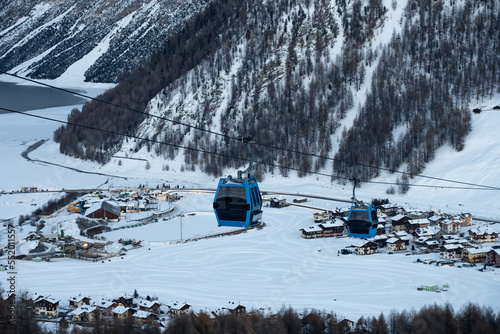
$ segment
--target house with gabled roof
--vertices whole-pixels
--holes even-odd
[[[345,228],[344,222],[340,219],[335,219],[332,221],[319,224],[323,231],[323,237],[334,237],[341,236],[344,234]]]
[[[40,295],[35,294],[32,299],[34,304],[35,310],[35,315],[43,317],[59,317],[59,304],[60,300],[55,299],[49,296],[45,297]]]
[[[160,302],[157,300],[141,300],[139,303],[139,310],[146,311],[160,315]]]
[[[406,231],[406,222],[410,220],[411,219],[407,216],[400,214],[397,215],[391,218],[392,231]]]
[[[70,315],[74,316],[73,317],[72,321],[83,322],[92,322],[96,320],[97,318],[102,316],[102,311],[101,311],[94,306],[86,305],[84,305],[77,308],[70,312]]]
[[[417,229],[412,233],[413,237],[417,239],[423,237],[427,237],[436,240],[438,240],[442,233],[440,228],[436,226],[427,226],[429,227],[419,228]]]
[[[94,306],[99,310],[103,313],[102,314],[107,316],[111,314],[112,310],[116,307],[120,305],[119,304],[113,301],[112,301],[101,299],[102,300],[93,303],[93,307]]]
[[[450,260],[451,259],[460,259],[462,256],[462,252],[464,249],[460,244],[456,243],[457,244],[446,244],[441,246],[440,249],[440,256],[441,258]]]
[[[79,295],[79,296],[70,297],[69,300],[69,307],[70,311],[73,310],[74,310],[84,305],[90,305],[91,303],[91,299],[88,297]]]
[[[121,305],[119,305],[111,310],[111,314],[114,318],[119,319],[124,319],[131,316],[137,312],[137,311],[131,308]]]
[[[476,227],[478,228],[470,229],[469,232],[469,236],[471,240],[472,241],[478,243],[493,242],[497,242],[498,240],[498,233],[489,229],[490,228]]]
[[[365,241],[367,242],[362,242],[357,245],[355,245],[355,253],[359,255],[367,255],[377,253],[378,246],[376,242],[370,241]]]
[[[436,226],[434,225],[440,226],[440,223],[445,220],[445,217],[444,217],[440,215],[433,215],[427,218],[428,222],[429,220],[430,226]]]
[[[486,253],[486,263],[493,266],[500,267],[500,248],[495,248]]]
[[[387,240],[387,247],[389,251],[399,251],[407,249],[404,241],[398,238],[394,238],[394,237]]]
[[[119,219],[121,212],[120,207],[113,204],[107,201],[101,201],[93,204],[90,208],[85,211],[85,217],[89,218],[115,220]]]
[[[449,234],[456,234],[460,232],[460,226],[461,228],[460,222],[456,220],[451,220],[447,219],[441,222],[441,229],[444,233]]]
[[[148,311],[140,310],[133,314],[133,316],[139,324],[157,322],[158,320],[159,319],[157,314]]]
[[[191,305],[187,304],[188,303],[180,304],[175,303],[172,305],[168,305],[168,315],[171,317],[175,317],[179,316],[183,314],[188,314],[190,309]]]
[[[483,248],[479,249],[473,248],[467,248],[462,251],[462,260],[466,262],[473,263],[485,262],[486,260],[486,253],[491,250],[489,249],[491,248]]]

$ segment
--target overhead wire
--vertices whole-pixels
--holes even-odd
[[[67,89],[44,83],[39,81],[0,70],[0,74],[4,74],[12,77],[30,82],[78,96],[91,100],[127,110],[144,115],[148,117],[152,117],[178,125],[230,139],[240,141],[244,138],[231,136],[207,129],[202,128],[178,121],[173,120],[166,117],[152,114],[132,108],[120,105],[112,102],[97,98]],[[412,177],[417,177],[429,179],[437,181],[453,183],[473,187],[472,189],[484,188],[494,190],[500,190],[500,187],[491,186],[443,178],[430,176],[422,174],[411,174],[407,172],[399,171],[395,171],[385,167],[375,166],[328,157],[318,155],[313,153],[301,152],[296,150],[279,147],[272,145],[255,142],[252,144],[271,149],[283,151],[312,157],[352,165],[386,171]],[[260,162],[260,164],[264,164],[273,167],[277,167],[309,173],[317,174],[317,172],[306,171],[295,168]],[[195,150],[197,149],[166,143],[162,143],[182,148]],[[102,131],[121,136],[127,136],[127,135],[105,130]],[[247,159],[233,157],[235,156],[224,156],[241,160],[250,161]],[[363,180],[364,183],[377,183],[378,181]],[[352,180],[348,177],[334,176],[338,178]],[[398,183],[381,182],[384,184],[390,184],[399,185]],[[471,189],[469,188],[451,187],[457,189]],[[428,185],[428,187],[443,187],[441,186],[436,186]],[[136,138],[143,140],[149,140],[146,138]],[[410,186],[425,186],[413,184]],[[78,126],[74,123],[70,125]],[[137,137],[130,136],[132,139]],[[328,175],[330,178],[334,175]],[[93,127],[83,126],[89,128]]]
[[[170,143],[158,140],[152,139],[130,134],[126,134],[118,132],[80,124],[68,121],[64,121],[49,117],[2,107],[0,109],[7,112],[14,113],[45,120],[55,122],[69,126],[74,126],[124,137],[141,140],[152,143],[171,146],[188,150],[234,159],[248,162],[250,160],[246,158],[237,157],[216,152],[211,152],[203,149]],[[280,168],[332,178],[333,177],[346,180],[351,180],[350,178],[339,176],[335,176],[330,174],[305,170],[298,168],[260,161],[255,161],[253,162],[275,168]],[[440,189],[451,189],[474,190],[500,190],[500,188],[490,187],[486,188],[482,186],[476,187],[459,187],[447,186],[429,185],[409,184],[409,186],[429,188]],[[367,180],[360,180],[365,183],[391,185],[399,185],[399,183]]]

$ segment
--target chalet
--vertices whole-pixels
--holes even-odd
[[[338,219],[336,219],[331,222],[323,223],[319,224],[319,225],[323,230],[323,237],[334,237],[341,236],[343,235],[345,230],[345,226],[342,220]]]
[[[340,331],[340,333],[349,333],[353,331],[355,323],[353,321],[346,319],[344,319],[342,320],[336,324],[336,326]]]
[[[461,224],[461,227],[465,227],[473,225],[472,224],[472,217],[470,213],[462,213],[458,215],[458,218]]]
[[[426,242],[425,240],[424,247],[425,247],[431,252],[438,251],[439,246],[439,242],[436,240],[427,240]]]
[[[440,248],[440,257],[444,259],[460,259],[462,255],[462,252],[464,249],[461,245],[457,244],[445,244],[447,245],[442,245]]]
[[[55,298],[40,296],[36,296],[38,297],[34,297],[33,301],[35,309],[35,315],[43,317],[59,317],[59,300],[53,299]]]
[[[355,253],[359,255],[367,255],[377,253],[377,250],[378,246],[375,242],[371,241],[369,241],[356,246],[355,247]]]
[[[300,230],[302,239],[303,238],[309,239],[314,238],[319,238],[323,237],[323,229],[321,226],[317,225],[314,226],[311,226],[307,228],[303,228]]]
[[[283,199],[273,198],[270,201],[270,206],[276,208],[281,208],[286,206],[287,205],[286,200],[287,199]]]
[[[429,220],[430,226],[440,226],[441,222],[445,220],[445,218],[439,215],[433,215],[427,218],[428,222]]]
[[[120,216],[120,208],[106,201],[102,201],[96,203],[89,208],[85,213],[85,217],[90,218],[117,220]]]
[[[94,306],[86,305],[85,306],[81,306],[75,309],[70,313],[73,317],[72,321],[83,322],[92,322],[102,316],[102,312]]]
[[[238,304],[237,306],[234,306],[234,303],[228,307],[223,307],[223,309],[227,310],[230,314],[241,315],[245,315],[246,313],[246,307],[242,305]]]
[[[472,263],[485,262],[486,260],[486,253],[490,250],[482,248],[484,249],[467,248],[462,251],[462,260],[466,262]]]
[[[385,235],[377,235],[371,239],[374,242],[378,245],[378,248],[382,248],[387,246],[387,236]]]
[[[429,221],[428,220],[424,218],[419,218],[421,219],[414,219],[406,221],[405,225],[405,229],[408,233],[412,233],[417,229],[425,228],[428,227],[429,223]]]
[[[118,303],[115,302],[102,299],[101,301],[97,302],[96,302],[92,305],[97,307],[96,308],[102,312],[102,314],[106,315],[107,316],[111,314],[112,310],[118,306],[119,306]]]
[[[326,222],[332,220],[333,216],[333,212],[329,211],[326,211],[322,213],[315,213],[313,214],[314,222],[317,223]]]
[[[175,317],[179,316],[183,314],[188,314],[190,309],[191,305],[185,303],[181,305],[174,304],[173,306],[168,305],[168,315],[171,317]]]
[[[137,311],[131,308],[123,306],[124,305],[119,305],[111,310],[111,315],[116,319],[124,319],[131,316],[137,312]]]
[[[469,236],[471,241],[478,243],[493,242],[497,242],[498,240],[498,233],[495,232],[488,229],[480,228],[479,227],[474,229],[469,230]]]
[[[399,214],[391,218],[391,223],[393,232],[394,231],[406,231],[406,222],[410,220],[410,218],[404,215]]]
[[[389,204],[384,204],[377,207],[377,209],[379,209],[381,213],[383,213],[389,216],[394,216],[397,214],[398,206],[395,204],[387,203]]]
[[[395,231],[397,232],[392,232],[389,236],[389,237],[393,237],[398,238],[405,242],[405,245],[408,246],[409,246],[410,240],[406,231]]]
[[[411,220],[416,220],[425,219],[427,215],[425,212],[419,211],[411,211],[407,213],[409,214],[408,215]]]
[[[460,232],[460,228],[461,226],[459,221],[453,220],[449,220],[447,219],[441,222],[441,229],[444,233],[449,234],[456,234]]]
[[[157,320],[159,319],[157,314],[150,312],[142,310],[140,310],[133,314],[133,316],[138,324],[147,323],[151,323],[159,321]]]
[[[141,300],[139,303],[139,310],[145,311],[157,314],[159,315],[160,313],[160,303],[156,300],[149,301],[147,300]]]
[[[402,240],[398,238],[391,238],[387,240],[387,247],[389,251],[398,251],[405,250],[406,248],[405,242]]]
[[[419,228],[415,230],[412,234],[414,238],[418,238],[425,237],[430,238],[436,240],[441,236],[440,229],[439,227],[435,226],[428,226],[430,227]]]
[[[74,310],[84,305],[90,305],[91,298],[83,296],[83,298],[80,294],[79,296],[71,297],[69,300],[69,307],[70,311]]]
[[[116,304],[121,305],[127,307],[132,307],[133,305],[133,299],[131,296],[125,295],[113,300],[113,302],[118,303]]]
[[[500,249],[498,248],[494,249],[493,249],[486,253],[486,263],[493,266],[500,267]]]

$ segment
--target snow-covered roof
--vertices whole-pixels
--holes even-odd
[[[161,304],[156,300],[142,300],[139,302],[139,306],[144,306],[142,307],[150,308],[156,304]]]
[[[308,232],[313,232],[322,231],[323,229],[318,225],[313,225],[315,226],[310,226],[302,229],[305,231]]]
[[[469,253],[474,254],[486,253],[488,252],[492,249],[490,248],[468,248],[466,249]]]
[[[131,308],[126,307],[122,305],[120,305],[116,307],[111,310],[113,313],[118,314],[123,314],[129,310]]]
[[[108,308],[117,303],[111,301],[102,299],[103,300],[94,303],[93,305],[104,308]]]
[[[134,317],[142,319],[145,319],[151,315],[157,317],[157,315],[153,313],[146,311],[142,310],[138,310],[134,315]]]
[[[94,306],[90,306],[87,305],[79,307],[71,312],[71,314],[76,315],[80,315],[84,313],[90,313],[96,310],[97,308]]]
[[[387,242],[389,244],[395,243],[399,241],[401,241],[401,239],[397,238],[393,238],[395,237],[388,239]]]
[[[408,218],[407,216],[400,214],[397,215],[392,217],[391,220],[392,221],[398,221],[404,218]]]

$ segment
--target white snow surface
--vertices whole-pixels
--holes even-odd
[[[360,241],[351,238],[301,239],[299,229],[313,225],[312,214],[318,210],[295,207],[278,209],[264,208],[264,228],[240,234],[179,243],[181,224],[179,213],[183,211],[182,230],[184,240],[233,230],[218,227],[210,205],[214,194],[199,192],[181,192],[182,188],[216,188],[218,179],[196,172],[180,172],[183,158],[168,162],[153,157],[143,148],[132,157],[149,160],[151,168],[145,169],[145,160],[113,159],[105,166],[60,155],[58,145],[52,141],[53,131],[61,124],[18,114],[0,114],[0,154],[4,157],[0,166],[0,190],[10,191],[33,186],[43,189],[68,189],[122,187],[144,185],[151,188],[164,183],[180,186],[179,193],[184,196],[168,219],[144,226],[105,233],[106,240],[130,239],[143,240],[144,247],[128,251],[127,255],[96,263],[63,258],[41,263],[16,260],[17,288],[67,301],[72,296],[80,294],[89,295],[92,299],[111,298],[136,290],[142,295],[155,295],[166,305],[172,301],[187,302],[196,310],[216,310],[232,300],[251,308],[265,308],[276,313],[282,306],[333,311],[339,316],[355,320],[361,316],[378,316],[381,312],[417,308],[434,303],[451,303],[456,310],[468,302],[491,306],[496,312],[500,311],[500,269],[480,272],[473,268],[441,267],[416,263],[417,258],[439,260],[439,254],[411,255],[382,253],[368,256],[338,255],[338,251]],[[471,102],[470,108],[481,107],[484,112],[472,115],[472,129],[461,152],[456,152],[450,147],[443,147],[436,152],[436,158],[427,165],[422,174],[433,178],[414,178],[409,183],[431,187],[412,187],[406,195],[386,195],[388,185],[382,183],[364,184],[356,192],[357,199],[369,201],[373,198],[388,198],[391,202],[422,210],[434,210],[454,214],[465,212],[491,220],[500,220],[499,189],[473,189],[472,185],[440,181],[446,179],[500,188],[500,139],[496,133],[500,115],[493,107],[500,104],[500,95],[488,100]],[[297,196],[286,196],[290,203],[293,198],[317,195],[348,200],[352,195],[352,185],[331,184],[329,177],[314,175],[299,179],[291,172],[288,178],[266,175],[260,184],[261,191],[291,192]],[[27,194],[0,194],[0,219],[9,219],[30,213],[48,201],[60,197],[59,193],[31,193]],[[59,86],[85,89],[88,95],[95,96],[111,85],[75,82],[75,74],[89,66],[84,59],[60,78],[47,82]],[[78,236],[79,232],[69,213],[65,211],[46,221],[45,233],[51,233],[63,228],[66,235]],[[395,11],[390,9],[386,24],[392,28],[383,30],[376,38],[377,43],[388,40],[384,36],[400,29],[398,19],[402,7],[399,3]],[[64,121],[75,105],[28,112]],[[307,204],[318,208],[333,209],[347,205],[331,200],[310,199]],[[450,284],[449,290],[440,293],[417,291],[420,285],[439,285]],[[367,86],[363,86],[355,97],[355,106],[346,119],[346,127],[354,118]],[[42,139],[49,140],[28,155],[41,161],[29,161],[20,156],[28,147]],[[394,182],[399,175],[383,172],[374,182]],[[0,248],[7,244],[7,229],[0,226]],[[17,228],[17,240],[21,240],[32,228]],[[475,223],[483,224],[500,232],[500,224]],[[20,82],[6,76],[0,76],[0,80]],[[235,170],[224,170],[221,174],[235,174]],[[5,272],[0,272],[0,282],[5,282]],[[106,47],[104,41],[94,52]],[[463,189],[449,189],[442,186],[455,186]],[[367,68],[367,84],[372,69]],[[161,169],[166,162],[170,171]],[[121,247],[116,241],[110,248]],[[5,257],[0,259],[0,264],[6,264]]]
[[[120,167],[115,160],[104,166],[78,160],[59,154],[57,145],[49,139],[58,124],[21,115],[0,114],[0,152],[7,157],[0,166],[2,188],[10,191],[27,185],[46,189],[136,186],[141,183],[153,187],[164,182],[180,186],[179,193],[183,196],[168,219],[144,226],[105,233],[106,240],[130,239],[141,240],[144,247],[129,250],[125,256],[97,263],[68,259],[56,259],[51,262],[16,261],[17,287],[66,301],[70,296],[82,293],[95,299],[116,297],[137,290],[144,295],[155,295],[166,305],[172,300],[192,304],[195,310],[215,310],[230,301],[236,301],[250,308],[265,308],[273,312],[290,305],[298,309],[316,309],[335,312],[339,316],[356,319],[362,315],[376,316],[382,312],[415,308],[434,303],[451,303],[457,310],[466,303],[473,302],[500,310],[500,273],[499,269],[480,272],[473,268],[440,267],[415,263],[417,258],[439,260],[439,254],[405,256],[400,253],[390,255],[386,252],[368,256],[338,255],[339,250],[358,242],[352,238],[301,239],[299,229],[313,225],[312,214],[318,210],[295,207],[279,209],[264,207],[264,228],[240,234],[180,243],[180,212],[184,213],[182,224],[183,240],[226,232],[233,229],[218,227],[211,207],[212,193],[182,191],[182,187],[191,188],[215,188],[218,180],[199,173],[181,173],[175,166],[168,172],[162,171],[160,161],[151,164],[152,168],[146,171],[144,161],[124,160]],[[500,100],[480,103],[489,106],[479,115],[473,115],[473,128],[462,152],[443,147],[424,171],[426,175],[500,187],[496,165],[500,155],[494,128],[500,117],[500,113],[491,110]],[[495,218],[500,217],[497,190],[468,190],[412,187],[409,194],[388,196],[392,202],[423,209],[431,208],[451,213],[470,212],[474,215]],[[290,203],[294,197],[304,197],[310,194],[349,199],[352,187],[332,184],[323,177],[304,178],[267,176],[260,184],[262,190],[292,192],[297,196],[285,196]],[[0,194],[0,218],[9,218],[30,212],[58,194],[48,193]],[[65,211],[46,221],[45,233],[52,233],[59,228],[64,230],[66,235],[78,235],[78,230],[70,223],[71,215]],[[44,163],[27,161],[21,157],[21,152],[40,139],[50,140],[29,154],[30,158],[53,162],[86,171],[110,174],[127,178],[88,174]],[[386,185],[370,184],[361,186],[357,193],[360,198],[385,197]],[[63,120],[74,106],[37,110],[33,113]],[[318,208],[333,209],[347,204],[311,198],[307,204]],[[420,285],[443,285],[450,284],[449,290],[440,293],[416,291]],[[420,178],[413,181],[419,184],[437,185],[442,182]],[[19,241],[30,229],[25,227],[16,233]],[[1,245],[6,243],[6,227],[0,227],[2,232]],[[395,175],[383,175],[377,181],[393,180]],[[499,224],[487,225],[499,231]],[[121,248],[117,241],[110,248]],[[144,158],[151,159],[145,152]]]

